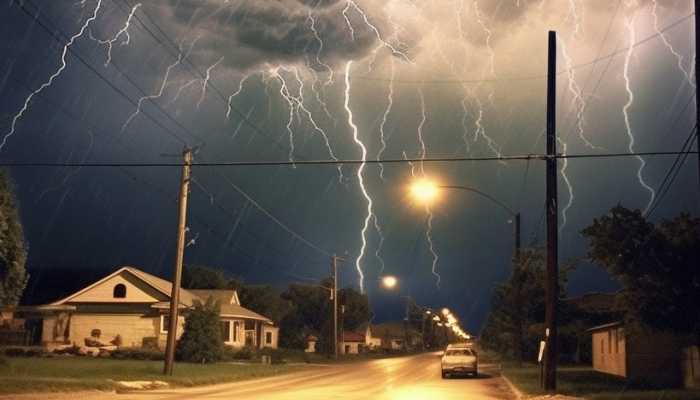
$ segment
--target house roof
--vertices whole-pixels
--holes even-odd
[[[623,321],[615,321],[617,322],[613,322],[593,327],[587,330],[587,332],[589,332],[603,330],[610,328],[621,326],[623,325]]]
[[[364,343],[365,341],[365,335],[361,333],[348,331],[344,331],[346,332],[343,332],[343,341],[346,342],[360,342]]]
[[[180,305],[187,307],[193,307],[195,300],[205,302],[210,296],[220,302],[220,315],[226,317],[255,319],[271,324],[273,323],[270,319],[245,308],[240,305],[238,296],[235,290],[194,290],[180,289]],[[170,298],[172,287],[171,282],[145,272],[133,267],[125,266],[107,276],[69,296],[55,302],[49,304],[49,306],[58,306],[69,302],[77,296],[104,282],[117,275],[124,273],[128,273],[144,282],[159,292]],[[153,308],[165,309],[169,308],[169,301],[152,303]]]

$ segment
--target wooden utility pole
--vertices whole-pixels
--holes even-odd
[[[172,375],[177,333],[178,317],[179,295],[181,280],[186,231],[187,207],[192,161],[192,150],[188,148],[184,148],[183,154],[184,164],[183,163],[179,203],[178,232],[176,254],[170,302],[170,318],[168,328],[165,358],[164,369],[164,375]]]
[[[544,364],[544,389],[553,392],[556,388],[557,340],[557,316],[558,286],[558,218],[557,179],[558,173],[556,153],[557,146],[556,133],[556,70],[557,64],[556,45],[556,32],[550,31],[548,37],[548,57],[546,134],[547,138],[546,143],[547,156],[546,163],[546,204],[547,226],[547,249],[546,260],[547,266],[546,281],[545,338],[546,342]]]
[[[335,359],[338,359],[339,352],[338,349],[338,317],[337,294],[337,258],[334,254],[331,259],[331,263],[333,279],[333,286],[332,290],[331,295],[333,302],[333,335],[334,355]]]
[[[695,0],[694,6],[695,14],[695,55],[696,53],[694,69],[695,67],[695,76],[696,84],[697,86],[698,68],[698,56],[700,53],[700,16],[698,12],[700,8],[700,0]],[[696,147],[700,150],[700,92],[696,91]],[[700,185],[700,151],[698,151],[698,171],[699,187]],[[692,147],[687,150],[690,151]]]

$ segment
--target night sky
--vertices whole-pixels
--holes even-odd
[[[4,1],[0,6],[0,129],[2,162],[97,163],[177,163],[184,145],[198,146],[195,162],[214,162],[361,159],[365,147],[367,159],[509,156],[544,153],[547,30],[557,30],[559,39],[557,110],[560,153],[589,154],[680,150],[694,123],[693,24],[691,1],[537,0],[342,1],[330,0],[157,0],[138,3],[134,0],[32,1]],[[329,254],[342,255],[341,284],[367,291],[378,321],[401,318],[401,296],[410,295],[423,305],[452,308],[468,329],[476,332],[486,316],[493,287],[508,277],[513,244],[511,217],[495,204],[466,192],[444,192],[428,210],[410,198],[408,187],[413,178],[427,177],[445,185],[465,185],[481,189],[523,214],[523,245],[544,245],[544,162],[538,160],[368,164],[359,171],[374,214],[367,219],[368,204],[358,177],[359,165],[328,165],[194,167],[185,262],[217,266],[249,283],[313,283],[329,274]],[[29,247],[28,267],[36,271],[62,267],[109,270],[128,264],[167,278],[174,263],[179,167],[83,167],[11,167]],[[653,157],[637,158],[573,159],[560,163],[560,261],[584,258],[587,246],[579,231],[616,204],[645,210],[675,157]],[[697,209],[697,158],[691,155],[651,220]],[[615,290],[615,285],[600,268],[583,262],[571,276],[569,294]],[[395,274],[401,282],[398,291],[388,293],[378,286],[381,274]],[[366,223],[365,252],[359,262]]]

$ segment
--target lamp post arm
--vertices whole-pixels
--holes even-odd
[[[518,213],[504,203],[498,200],[492,196],[482,191],[475,188],[465,186],[447,185],[440,185],[439,188],[454,189],[468,191],[475,193],[491,201],[499,206],[503,209],[507,211],[512,217],[516,217]]]

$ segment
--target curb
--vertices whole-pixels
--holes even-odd
[[[501,379],[506,382],[506,383],[509,388],[515,395],[518,400],[522,399],[523,395],[521,391],[501,372]]]

